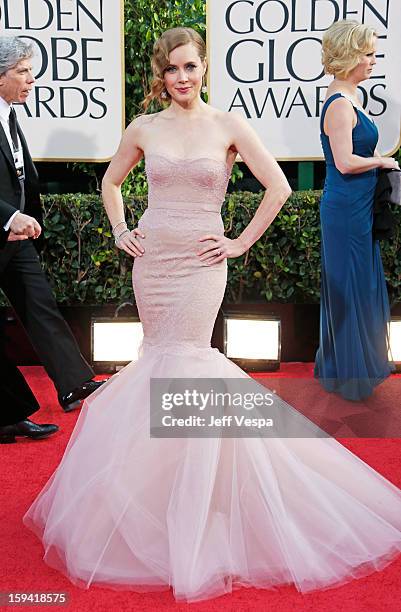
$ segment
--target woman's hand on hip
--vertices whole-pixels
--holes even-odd
[[[145,235],[137,227],[131,231],[127,229],[122,232],[115,241],[116,246],[120,249],[123,250],[131,256],[133,257],[142,256],[145,252],[145,250],[138,239],[137,236],[141,238],[145,238]]]
[[[211,234],[200,237],[199,242],[214,241],[206,246],[204,246],[198,253],[199,260],[208,265],[216,264],[227,258],[233,258],[241,256],[247,250],[244,244],[239,238],[235,239],[230,239],[224,236],[218,235]]]

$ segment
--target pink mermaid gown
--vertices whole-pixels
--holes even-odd
[[[224,294],[226,282],[226,261],[207,267],[198,258],[200,235],[224,233],[220,212],[230,172],[225,163],[207,158],[182,160],[149,154],[145,162],[149,184],[149,205],[138,225],[144,232],[145,255],[134,262],[133,285],[145,336],[141,357],[113,377],[85,402],[61,463],[24,517],[24,523],[38,534],[44,544],[46,562],[64,573],[74,583],[85,588],[93,584],[141,591],[172,589],[177,600],[194,601],[214,597],[244,586],[267,588],[291,582],[301,592],[337,585],[382,568],[401,551],[401,491],[340,444],[330,437],[254,438],[151,438],[149,431],[149,398],[150,378],[249,378],[243,371],[210,346],[211,332]],[[275,401],[284,417],[297,412],[277,396]]]

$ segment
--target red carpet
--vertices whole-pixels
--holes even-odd
[[[59,462],[78,413],[64,414],[58,406],[53,387],[40,367],[22,368],[43,408],[32,418],[39,422],[56,422],[61,430],[51,438],[41,441],[19,440],[17,444],[0,446],[2,471],[1,480],[1,528],[0,591],[68,593],[69,600],[66,606],[52,606],[51,609],[84,612],[116,611],[185,610],[208,612],[286,612],[292,610],[299,612],[333,612],[339,609],[343,612],[399,612],[401,608],[401,557],[389,565],[385,570],[338,588],[302,595],[292,587],[271,590],[241,589],[229,595],[197,604],[176,604],[170,591],[160,594],[139,594],[95,588],[86,591],[76,588],[64,577],[43,563],[41,543],[22,524],[21,519],[29,505]],[[396,485],[401,488],[401,439],[340,439],[346,446]],[[311,364],[283,364],[280,372],[261,376],[262,383],[277,390],[280,383],[288,396],[296,396],[295,406],[301,410],[319,392],[313,385]],[[393,385],[401,383],[401,378],[393,377],[382,385],[379,392],[365,404],[376,419],[387,408],[394,417],[399,413],[399,394]],[[348,402],[344,403],[327,393],[326,401],[323,405],[323,416],[329,420],[333,418],[335,401],[342,415],[341,427],[355,428],[352,418],[356,407]],[[49,607],[28,605],[21,608],[27,612]],[[11,606],[3,609],[18,610],[22,607]],[[302,379],[307,383],[300,392]]]

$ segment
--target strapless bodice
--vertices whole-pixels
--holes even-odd
[[[206,157],[184,159],[172,157],[167,157],[157,154],[146,154],[145,159],[145,166],[148,183],[148,208],[153,209],[180,209],[213,212],[220,212],[230,176],[230,169],[224,161]]]

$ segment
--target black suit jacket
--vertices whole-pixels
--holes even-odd
[[[15,423],[25,419],[39,409],[39,405],[35,397],[16,366],[8,360],[3,348],[3,330],[0,328],[0,393],[3,405],[0,415],[0,426]],[[9,144],[3,128],[0,123],[0,261],[2,256],[2,250],[7,243],[8,232],[3,229],[12,214],[20,208],[21,186],[15,170],[15,166]],[[25,194],[26,200],[24,212],[36,218],[41,224],[41,209],[39,191],[38,176],[30,155],[24,136],[18,125],[18,132],[23,150],[25,175]]]
[[[6,244],[8,233],[3,228],[11,216],[20,207],[21,189],[20,182],[17,176],[12,155],[8,141],[2,125],[0,123],[0,249]],[[42,225],[42,218],[38,174],[33,162],[24,136],[18,124],[17,126],[18,132],[23,151],[25,176],[25,206],[24,213],[36,218],[38,222]]]
[[[20,206],[21,188],[6,135],[0,124],[0,237],[4,248],[0,249],[0,265],[2,286],[6,288],[8,297],[34,345],[37,353],[48,373],[56,385],[57,391],[63,395],[93,377],[93,371],[83,358],[72,334],[59,312],[44,274],[28,240],[17,243],[9,243],[10,249],[5,246],[8,232],[4,231],[3,226]],[[0,366],[2,370],[0,376],[0,425],[19,422],[37,410],[38,404],[17,369],[8,363],[6,357],[0,353]],[[37,219],[42,224],[38,177],[22,132],[18,126],[18,131],[23,151],[25,176],[24,188],[25,194],[25,213]],[[33,244],[37,247],[39,241],[34,239]],[[17,266],[12,265],[17,259]]]

